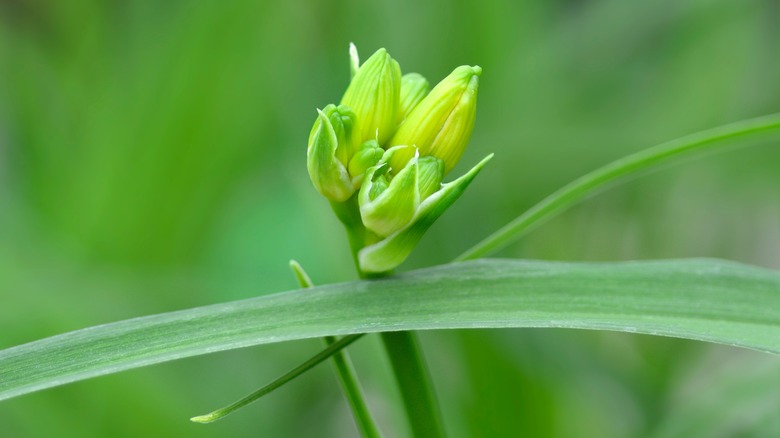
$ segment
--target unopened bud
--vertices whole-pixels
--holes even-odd
[[[396,127],[399,108],[401,73],[399,64],[389,55],[385,49],[379,49],[358,69],[342,99],[341,103],[348,106],[354,111],[357,118],[356,129],[358,137],[358,142],[374,139],[383,144],[389,139]]]
[[[480,67],[460,66],[429,92],[430,85],[424,77],[413,72],[402,77],[399,65],[384,49],[380,49],[360,66],[356,47],[351,44],[349,53],[351,80],[339,106],[329,105],[320,112],[309,137],[307,156],[308,172],[317,190],[330,201],[335,213],[347,229],[360,271],[374,274],[389,273],[406,259],[431,225],[458,199],[492,155],[480,162],[464,175],[449,183],[442,183],[444,175],[452,170],[462,155],[472,131],[475,117]]]
[[[353,186],[357,189],[362,182],[367,169],[377,164],[382,157],[385,151],[381,148],[376,140],[368,140],[362,144],[358,150],[349,162],[348,171],[352,178]]]
[[[430,89],[430,84],[423,76],[417,73],[408,73],[403,76],[401,80],[400,95],[400,101],[399,122],[403,121],[410,113],[422,100],[426,96]]]
[[[411,112],[395,133],[388,145],[416,145],[421,156],[432,155],[444,161],[446,173],[450,171],[458,162],[467,144],[473,128],[475,118],[479,77],[482,71],[479,66],[460,66],[438,84]],[[391,163],[395,167],[400,167],[412,157],[408,150],[393,156]]]

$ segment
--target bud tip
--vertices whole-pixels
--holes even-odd
[[[354,43],[350,41],[349,48],[350,72],[351,78],[355,76],[358,70],[360,65],[359,61],[359,57],[357,49]]]

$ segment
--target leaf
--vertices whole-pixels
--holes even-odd
[[[492,254],[513,242],[543,223],[561,213],[581,201],[603,190],[611,184],[616,184],[630,176],[636,177],[640,172],[645,172],[689,157],[695,153],[710,152],[721,148],[730,141],[752,138],[777,138],[780,133],[780,113],[778,113],[732,123],[682,137],[645,149],[607,164],[573,181],[551,194],[516,218],[460,255],[456,260],[461,261],[475,259]]]
[[[315,337],[402,330],[519,327],[556,327],[613,330],[702,340],[780,354],[780,272],[719,260],[694,259],[686,260],[609,263],[575,263],[509,260],[483,260],[444,265],[380,280],[362,281],[324,286],[122,321],[72,332],[0,351],[0,400],[75,381],[175,359],[248,346]]]
[[[364,335],[365,334],[355,334],[346,336],[338,340],[328,342],[326,348],[300,365],[266,385],[233,403],[225,407],[218,409],[207,414],[190,418],[191,421],[198,423],[209,423],[214,422],[250,404],[275,390],[299,376],[327,359],[345,353],[341,350]],[[379,436],[376,434],[368,436]]]

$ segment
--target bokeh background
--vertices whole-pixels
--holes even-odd
[[[546,1],[488,0],[383,1],[190,1],[0,0],[0,349],[71,330],[125,318],[250,297],[296,288],[286,262],[295,257],[319,284],[354,278],[342,229],[308,180],[305,168],[305,142],[317,108],[338,100],[348,81],[347,45],[354,40],[364,57],[385,46],[407,72],[416,70],[435,82],[461,63],[483,66],[477,125],[457,174],[491,151],[497,155],[461,200],[430,231],[404,269],[445,263],[561,185],[604,163],[662,141],[721,124],[780,110],[780,3],[776,0]],[[423,333],[422,337],[452,437],[542,436],[780,436],[780,360],[764,354],[679,340],[613,333],[558,330],[479,330]],[[0,402],[1,435],[10,437],[267,436],[357,436],[332,371],[325,365],[222,422],[202,427],[186,420],[224,404],[269,381],[321,347],[312,340],[221,353],[135,370]],[[664,169],[595,197],[552,221],[498,255],[505,257],[592,261],[716,256],[780,270],[780,147],[761,138],[752,145]],[[372,336],[351,349],[372,408],[390,437],[409,434],[381,347]]]

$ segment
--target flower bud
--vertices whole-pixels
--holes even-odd
[[[409,114],[422,100],[430,90],[429,82],[421,75],[417,73],[408,73],[403,76],[401,80],[400,95],[400,101],[399,122],[402,122]]]
[[[417,158],[413,157],[406,166],[398,172],[395,176],[391,176],[389,166],[387,162],[392,155],[406,146],[402,146],[388,150],[378,165],[373,167],[368,170],[358,196],[359,207],[362,220],[366,228],[381,237],[387,236],[402,228],[411,221],[420,203],[420,197],[418,187],[418,171]]]
[[[357,48],[351,43],[349,52],[351,80],[339,106],[329,105],[320,111],[310,134],[307,155],[307,168],[312,181],[319,192],[331,201],[334,212],[347,229],[353,251],[360,270],[366,273],[386,273],[394,269],[406,259],[428,229],[461,195],[491,157],[485,158],[464,175],[449,183],[442,183],[443,177],[454,167],[464,151],[474,125],[480,67],[460,66],[429,92],[430,85],[424,77],[413,72],[402,77],[399,65],[384,49],[380,49],[360,66]]]
[[[460,66],[444,79],[411,111],[390,141],[389,145],[416,145],[421,156],[432,155],[444,161],[446,174],[456,165],[465,148],[473,128],[475,118],[479,76],[482,70],[479,66]],[[408,150],[394,155],[391,164],[395,167],[400,167],[413,156]]]
[[[311,179],[318,192],[332,201],[343,202],[351,196],[355,190],[346,166],[348,162],[352,141],[352,133],[355,116],[346,106],[329,105],[322,110],[318,110],[318,117],[310,133],[307,152],[307,168]]]
[[[341,103],[352,109],[356,116],[356,123],[357,139],[359,143],[369,140],[374,139],[383,144],[389,139],[396,127],[399,108],[401,73],[399,64],[389,55],[385,49],[379,49],[358,69],[343,97]]]
[[[362,144],[358,150],[349,162],[348,167],[348,171],[352,178],[353,185],[355,189],[359,188],[362,182],[367,169],[376,165],[382,157],[385,151],[381,148],[376,140],[368,140]]]

